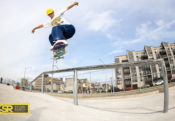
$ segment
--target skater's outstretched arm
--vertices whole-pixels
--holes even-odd
[[[70,9],[76,5],[78,6],[79,3],[78,2],[74,2],[74,3],[68,6],[67,8],[60,12],[59,16],[65,15],[64,14],[65,12]]]
[[[70,9],[76,5],[80,4],[78,2],[74,2],[74,3],[68,6],[67,9],[68,11]]]
[[[40,25],[32,29],[32,33],[36,32],[35,31],[35,30],[45,27],[43,24]],[[68,10],[75,6],[76,5],[80,4],[77,2],[72,3],[74,4],[69,5],[66,9]],[[63,11],[60,15],[60,16],[63,15],[65,11]]]
[[[44,27],[44,25],[42,24],[32,29],[32,33],[34,33],[36,29],[39,29]]]

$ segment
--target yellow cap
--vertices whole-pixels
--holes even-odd
[[[46,12],[47,16],[48,15],[54,12],[54,10],[52,9],[48,9]]]

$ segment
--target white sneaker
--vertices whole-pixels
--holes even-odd
[[[54,45],[61,42],[65,44],[67,47],[68,43],[66,40],[57,40]]]

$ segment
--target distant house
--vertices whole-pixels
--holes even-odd
[[[67,92],[73,92],[73,88],[74,80],[73,78],[66,78],[65,81],[65,87],[64,91]]]
[[[53,90],[54,92],[61,91],[63,92],[64,90],[64,82],[63,84],[59,84],[53,83]],[[47,91],[51,91],[51,84],[47,84],[45,87]]]
[[[107,90],[111,89],[112,86],[108,84],[102,84],[103,90],[104,91],[109,91]]]
[[[26,88],[28,85],[28,80],[26,78],[22,78],[21,81],[21,87],[22,87]]]
[[[62,78],[53,78],[53,89],[54,91],[58,91],[63,88],[64,88],[64,83]],[[50,90],[51,90],[51,84],[52,78],[47,75],[45,75],[44,84],[44,89],[47,90],[45,89]],[[42,78],[41,76],[39,77],[35,80],[35,89],[40,90],[41,90]]]
[[[78,93],[80,93],[87,92],[88,88],[88,84],[86,83],[88,83],[87,79],[78,79]],[[73,92],[73,88],[74,80],[73,78],[66,78],[65,83],[65,90],[63,91],[68,92]]]

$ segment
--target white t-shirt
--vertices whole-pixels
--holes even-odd
[[[68,9],[65,9],[63,10],[58,13],[56,13],[54,17],[49,21],[43,24],[44,27],[52,27],[60,25],[71,24],[69,22],[62,17],[67,10]]]

